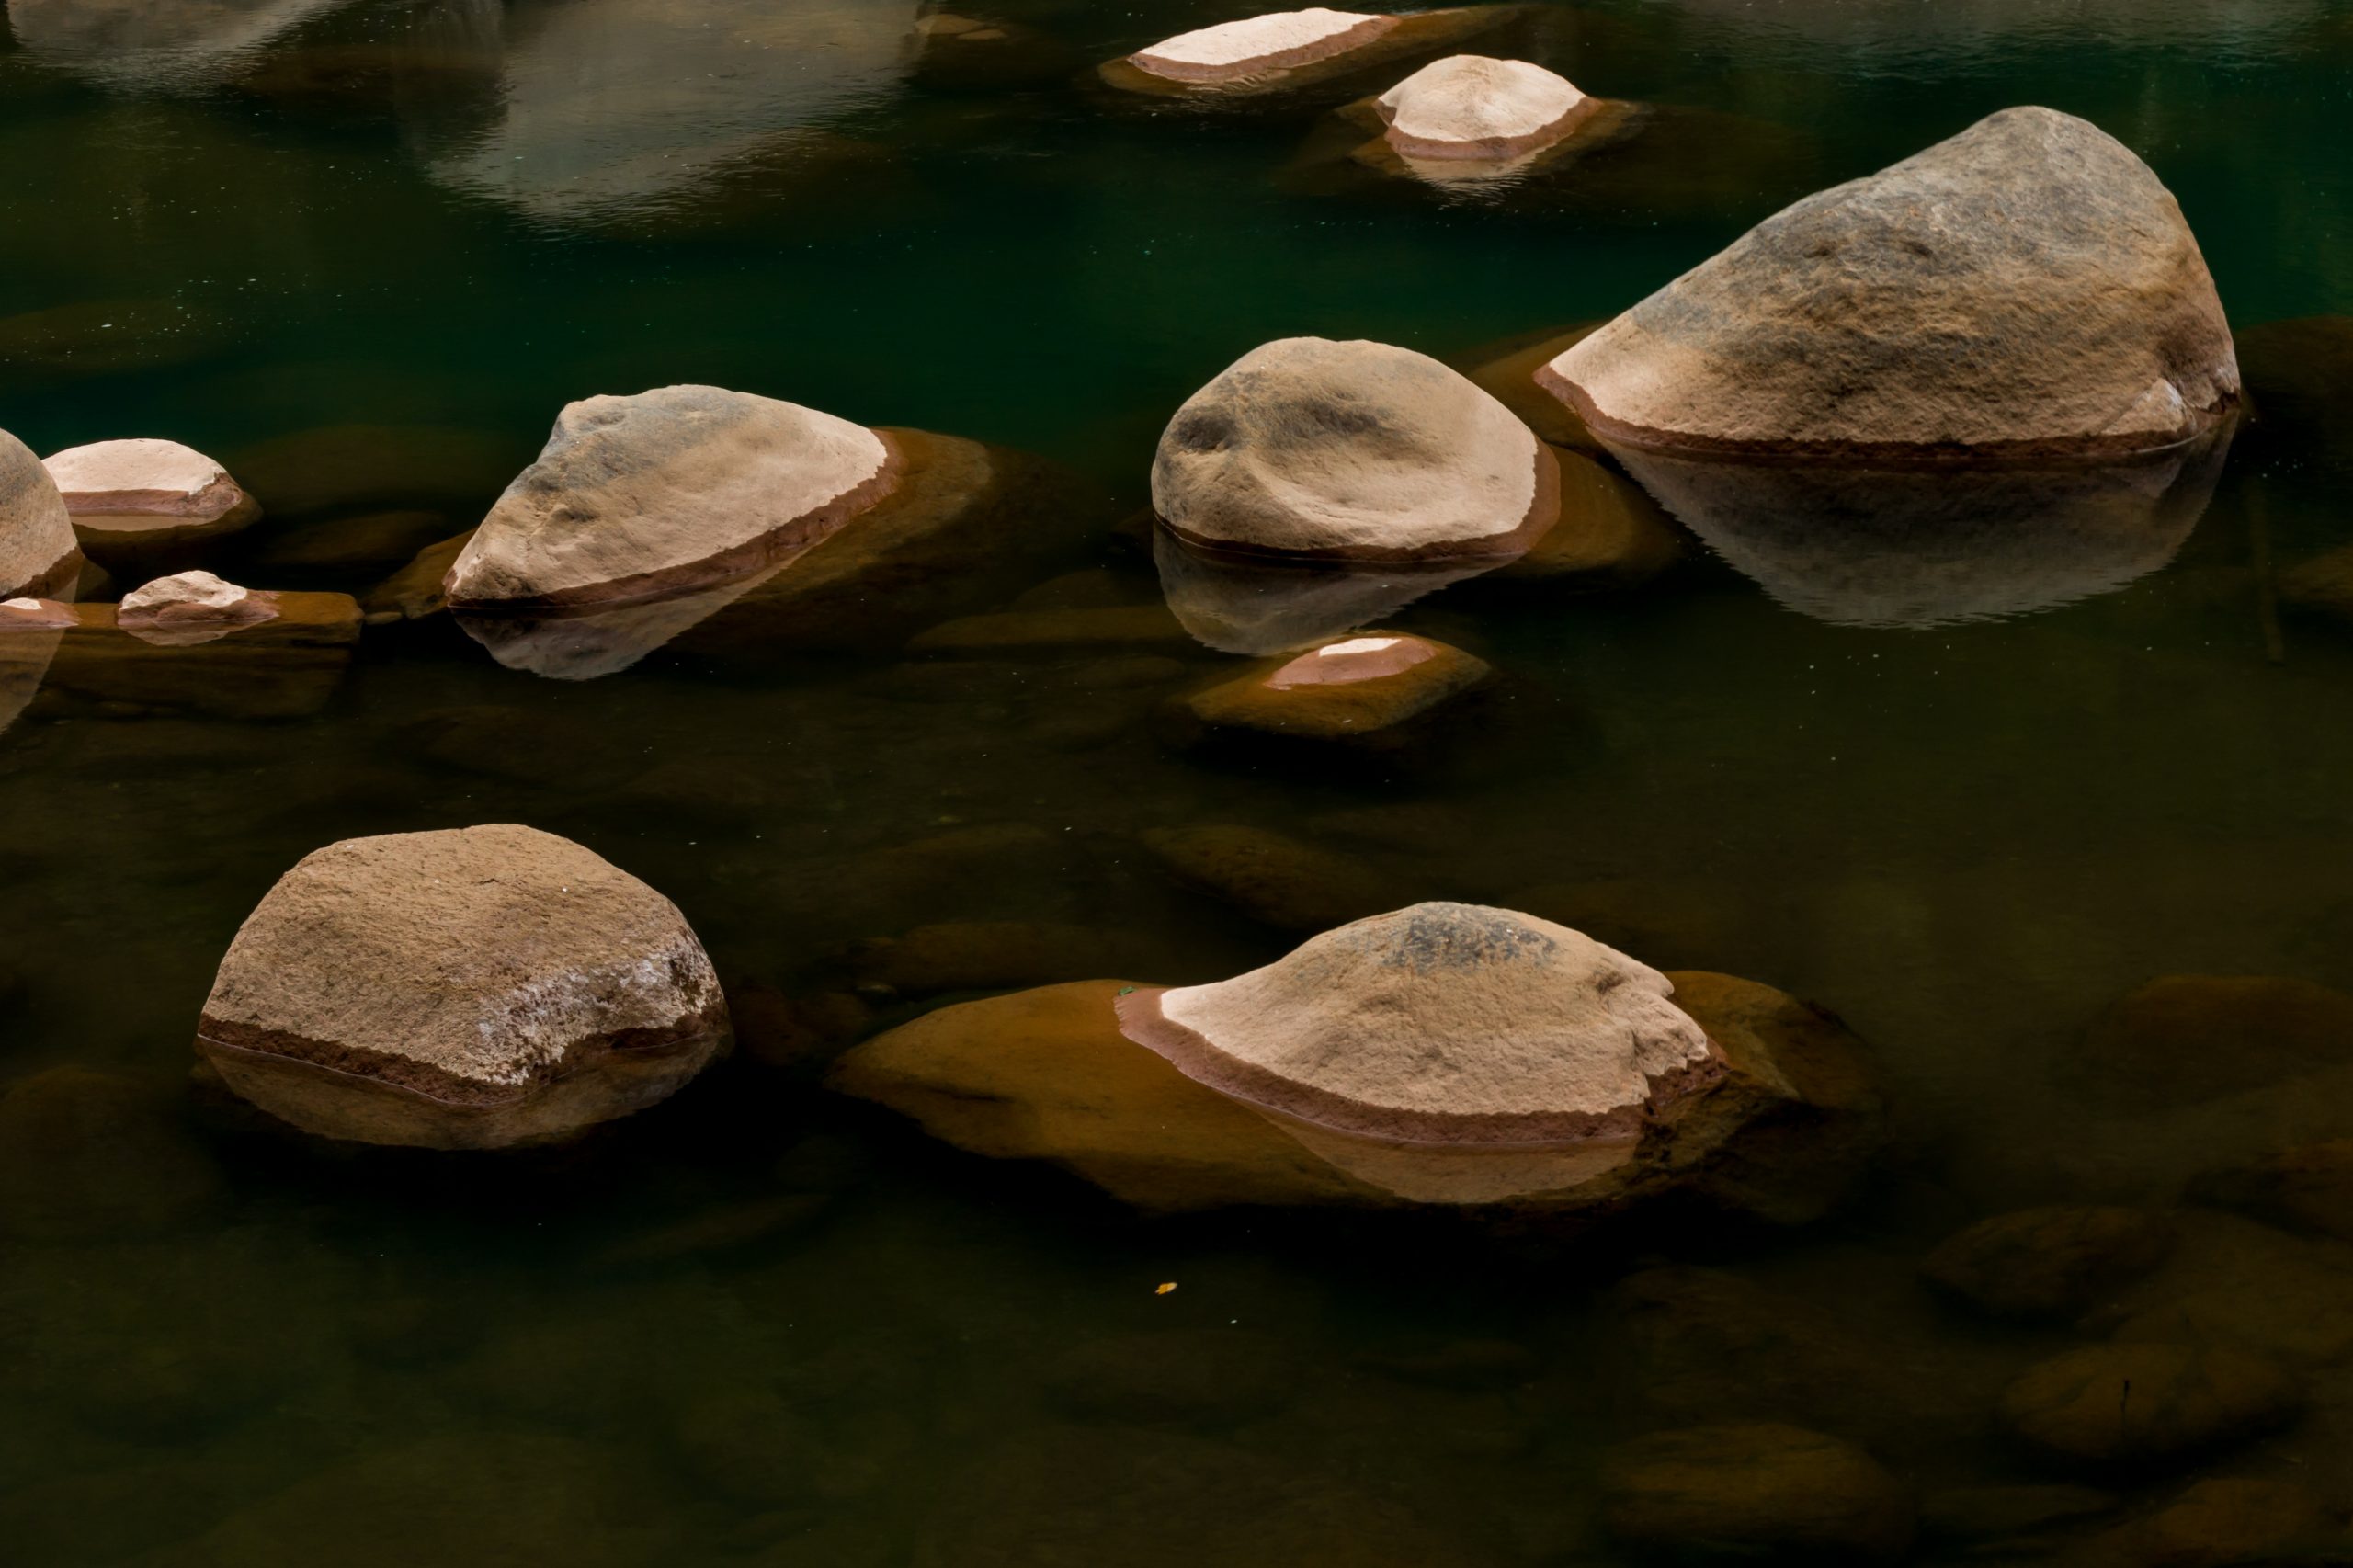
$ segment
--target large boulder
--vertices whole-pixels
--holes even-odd
[[[79,576],[82,557],[66,505],[51,475],[39,459],[14,436],[0,430],[0,598],[51,597],[70,589]]]
[[[366,1142],[468,1149],[554,1141],[664,1099],[722,1050],[729,1036],[727,1012],[708,957],[675,906],[648,886],[576,844],[528,827],[503,824],[346,840],[311,854],[280,880],[244,924],[222,962],[199,1026],[198,1050],[234,1092],[308,1132]]]
[[[2131,152],[2087,122],[2044,108],[2006,109],[1900,164],[1798,202],[1562,354],[1539,377],[1599,436],[1616,444],[1728,454],[1969,458],[2133,453],[2173,446],[2213,426],[2237,403],[2241,381],[2227,324],[2202,256],[2172,196]]]
[[[1164,523],[1191,545],[1255,554],[1383,562],[1456,559],[1508,559],[1526,551],[1558,516],[1558,478],[1549,449],[1494,398],[1436,359],[1380,343],[1300,337],[1263,344],[1221,373],[1181,406],[1161,437],[1151,476],[1154,506]]]
[[[459,610],[531,611],[593,607],[669,597],[756,574],[811,548],[892,490],[897,466],[891,446],[876,432],[795,404],[709,386],[666,387],[630,397],[598,396],[565,406],[540,458],[509,485],[449,572],[449,603]]]
[[[75,535],[86,551],[137,549],[210,538],[243,528],[260,518],[261,509],[220,463],[179,443],[161,439],[135,438],[105,441],[67,449],[43,460],[65,504]]]
[[[1410,159],[1491,161],[1518,157],[1559,142],[1591,112],[1596,103],[1563,76],[1528,62],[1462,53],[1437,61],[1412,74],[1375,100],[1385,127],[1382,138],[1400,154]]]

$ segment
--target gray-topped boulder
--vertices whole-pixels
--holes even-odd
[[[1540,150],[1567,135],[1596,104],[1563,76],[1528,62],[1461,53],[1421,68],[1375,100],[1376,109],[1385,123],[1384,140],[1404,158],[1479,161],[1506,160]]]
[[[1196,546],[1254,554],[1372,562],[1510,558],[1525,551],[1558,517],[1558,475],[1549,449],[1499,402],[1455,371],[1423,354],[1381,343],[1297,337],[1263,344],[1218,375],[1180,407],[1161,437],[1151,475],[1154,510],[1176,536]]]
[[[1878,174],[1818,193],[1787,209],[1551,361],[1538,378],[1607,442],[1708,453],[1972,458],[2133,453],[2174,446],[2214,426],[2238,402],[2241,383],[2229,329],[2206,264],[2174,198],[2133,153],[2089,123],[2045,108],[2006,109]]]
[[[584,608],[664,597],[755,574],[805,551],[892,491],[898,466],[891,444],[874,431],[793,403],[707,386],[683,385],[627,396],[597,396],[565,406],[540,458],[509,485],[450,569],[446,585],[452,608],[503,612]]]
[[[709,959],[676,908],[653,889],[574,842],[527,827],[501,824],[345,840],[311,854],[279,880],[242,926],[222,962],[199,1026],[198,1051],[234,1092],[298,1128],[335,1139],[443,1148],[481,1148],[554,1141],[666,1098],[726,1046],[728,1013]]]
[[[51,475],[35,454],[13,435],[0,430],[0,599],[22,597],[49,597],[70,590],[78,578],[83,561],[66,505]]]

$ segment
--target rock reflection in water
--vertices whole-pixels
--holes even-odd
[[[1199,642],[1220,652],[1256,656],[1293,651],[1381,620],[1440,588],[1507,564],[1500,560],[1425,565],[1357,565],[1281,562],[1200,551],[1155,525],[1153,551],[1168,608]]]
[[[1628,449],[1614,453],[1655,498],[1724,559],[1787,608],[1824,621],[1867,626],[1925,627],[2026,614],[2115,590],[2167,564],[2202,517],[2224,463],[2231,437],[2228,429],[2147,460],[2075,466],[1879,469],[1816,463],[1760,464],[1708,460]]]
[[[540,617],[457,614],[459,626],[504,666],[561,680],[587,681],[624,671],[790,567],[789,561],[749,577],[696,592],[646,603],[633,603],[585,613]]]
[[[14,616],[8,606],[0,605],[0,732],[5,732],[36,698],[64,631],[63,627],[36,615]]]
[[[142,85],[201,80],[305,20],[348,4],[350,0],[7,0],[7,18],[18,44],[36,56],[106,80]]]

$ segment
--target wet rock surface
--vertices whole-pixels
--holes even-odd
[[[2018,1211],[1980,1221],[1949,1237],[1923,1260],[1922,1273],[1931,1285],[1961,1301],[1998,1317],[2063,1319],[2079,1316],[2110,1290],[2155,1269],[2173,1244],[2173,1228],[2165,1217],[2142,1210],[2112,1207],[2053,1208]]]
[[[1167,715],[1180,741],[1251,736],[1298,741],[1338,742],[1381,750],[1410,744],[1438,711],[1488,681],[1493,671],[1483,660],[1449,645],[1412,635],[1376,632],[1328,641],[1286,659],[1267,660],[1242,675],[1172,700]]]
[[[1915,1508],[1910,1492],[1862,1450],[1834,1437],[1781,1425],[1759,1424],[1699,1427],[1661,1433],[1626,1444],[1610,1457],[1602,1477],[1601,1517],[1610,1534],[1632,1550],[1678,1561],[1892,1563],[1905,1556],[1914,1536]]]
[[[2287,1375],[2273,1362],[2241,1350],[2165,1342],[2133,1342],[2087,1347],[2062,1354],[2026,1371],[2002,1396],[1999,1414],[2005,1428],[2029,1448],[2063,1465],[2124,1471],[2175,1466],[2283,1424],[2296,1414],[2302,1399]]]

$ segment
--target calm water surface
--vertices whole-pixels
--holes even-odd
[[[1860,1440],[1923,1492],[2033,1477],[1989,1419],[2003,1383],[2079,1333],[1979,1327],[1921,1293],[1917,1258],[1961,1222],[2031,1202],[2172,1202],[2191,1175],[2290,1137],[2353,1133],[2353,1068],[2153,1115],[2073,1065],[2088,1020],[2160,974],[2289,974],[2353,988],[2353,630],[2279,601],[2280,574],[2352,539],[2353,416],[2264,420],[2243,431],[2186,539],[2061,591],[1984,555],[1980,618],[1874,614],[1870,589],[1741,572],[1695,539],[1672,571],[1611,595],[1473,581],[1383,620],[1477,650],[1509,683],[1441,759],[1378,776],[1222,767],[1164,748],[1153,707],[1230,659],[1188,643],[960,661],[904,660],[905,640],[950,614],[1159,599],[1149,549],[1129,524],[1167,411],[1241,351],[1275,335],[1370,336],[1449,357],[1619,311],[1797,193],[1878,167],[2015,102],[2091,118],[2141,153],[2181,199],[2237,329],[2353,310],[2353,15],[2326,0],[1607,0],[1547,18],[1548,61],[1590,91],[1685,110],[1704,131],[1608,187],[1442,199],[1318,169],[1306,119],[1116,115],[1074,85],[1083,65],[1228,13],[1204,4],[996,0],[977,14],[1023,29],[979,79],[911,54],[915,6],[807,0],[10,0],[0,74],[0,423],[40,451],[121,435],[170,435],[225,459],[272,513],[210,562],[253,585],[364,591],[425,544],[472,526],[571,398],[700,381],[1032,451],[1064,470],[977,570],[780,647],[687,640],[603,680],[564,683],[502,666],[445,618],[370,628],[349,668],[193,681],[63,660],[0,739],[0,1079],[77,1064],[126,1086],[104,1158],[0,1147],[13,1232],[0,1251],[0,1535],[12,1562],[1550,1563],[1610,1560],[1591,1522],[1594,1466],[1614,1440],[1661,1424],[1771,1415]],[[1862,1207],[1803,1233],[1761,1236],[1664,1222],[1585,1248],[1490,1244],[1437,1226],[1237,1214],[1144,1221],[1062,1176],[971,1159],[815,1085],[813,1066],[737,1061],[571,1153],[508,1161],[387,1158],[285,1142],[189,1093],[191,1024],[235,925],[292,860],[335,837],[511,819],[579,838],[679,902],[750,1013],[824,995],[851,1035],[937,1002],[866,985],[847,945],[944,920],[1029,921],[1115,934],[1140,980],[1231,975],[1295,941],[1169,882],[1138,835],[1189,822],[1269,826],[1361,859],[1412,895],[1565,908],[1652,962],[1747,974],[1831,1006],[1878,1051],[1904,1114],[1894,1168]],[[2266,1313],[2353,1324],[2353,1252],[2193,1212],[2166,1290],[2259,1342]],[[2353,1334],[2302,1335],[2313,1415],[2220,1469],[2296,1478],[2353,1509]],[[69,1181],[191,1193],[164,1225],[88,1230]],[[2268,354],[2323,415],[2353,378],[2288,330]]]

